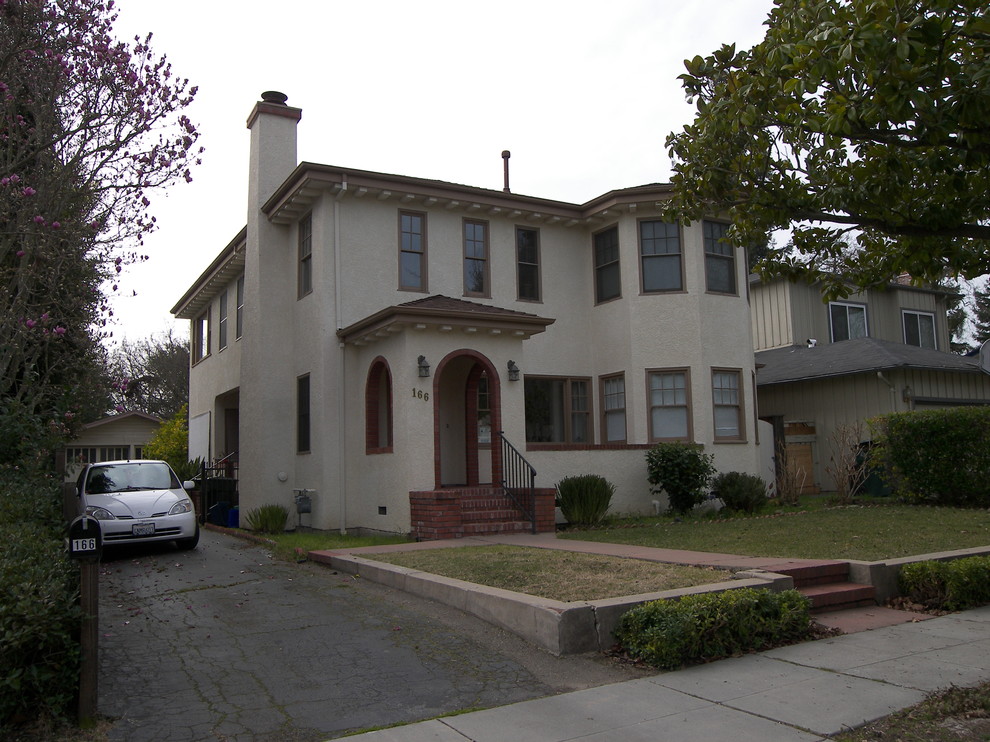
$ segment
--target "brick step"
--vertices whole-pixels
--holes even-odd
[[[830,584],[809,586],[797,589],[811,600],[811,613],[820,613],[850,608],[876,605],[875,588],[871,585],[866,585],[848,582],[839,582]]]
[[[787,575],[793,578],[795,588],[809,587],[813,586],[844,582],[848,581],[849,565],[845,562],[824,562],[816,564],[792,565],[783,565],[778,568],[773,566],[764,567],[769,571]]]

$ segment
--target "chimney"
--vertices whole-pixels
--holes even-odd
[[[501,155],[504,162],[504,186],[503,191],[510,194],[509,177],[509,159],[511,156],[510,150],[504,150]]]
[[[287,178],[297,165],[297,124],[301,117],[301,109],[286,106],[287,96],[277,91],[262,92],[262,100],[256,103],[247,121],[247,127],[251,132],[249,183],[249,208],[258,209]]]

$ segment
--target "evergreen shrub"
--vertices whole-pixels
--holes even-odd
[[[955,611],[990,604],[990,556],[974,556],[950,561],[938,561],[932,560],[907,564],[902,567],[898,576],[900,593],[912,601],[933,609]]]
[[[708,485],[715,472],[712,462],[714,455],[705,454],[701,445],[678,442],[665,442],[657,444],[647,451],[646,456],[648,473],[648,482],[652,485],[651,492],[655,494],[666,492],[671,510],[682,515],[704,500]]]
[[[727,472],[717,475],[712,484],[712,491],[724,504],[728,510],[737,512],[754,513],[762,509],[767,501],[767,485],[760,477],[750,474],[739,472]]]
[[[811,626],[810,601],[795,589],[775,593],[765,589],[744,588],[717,593],[703,593],[686,596],[678,600],[658,600],[635,607],[621,617],[615,636],[622,648],[631,656],[660,669],[676,669],[685,665],[706,662],[742,653],[761,650],[810,638]]]
[[[990,407],[958,407],[949,409],[894,413],[870,420],[873,436],[872,462],[882,466],[887,479],[897,494],[917,503],[962,507],[990,507],[990,419]]]

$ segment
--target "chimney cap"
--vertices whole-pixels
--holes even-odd
[[[282,105],[285,105],[287,101],[287,95],[277,91],[266,91],[262,93],[261,97],[264,102]]]

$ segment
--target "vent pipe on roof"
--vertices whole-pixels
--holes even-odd
[[[501,155],[504,162],[504,186],[503,191],[510,194],[509,177],[509,159],[511,156],[510,150],[504,150]]]

